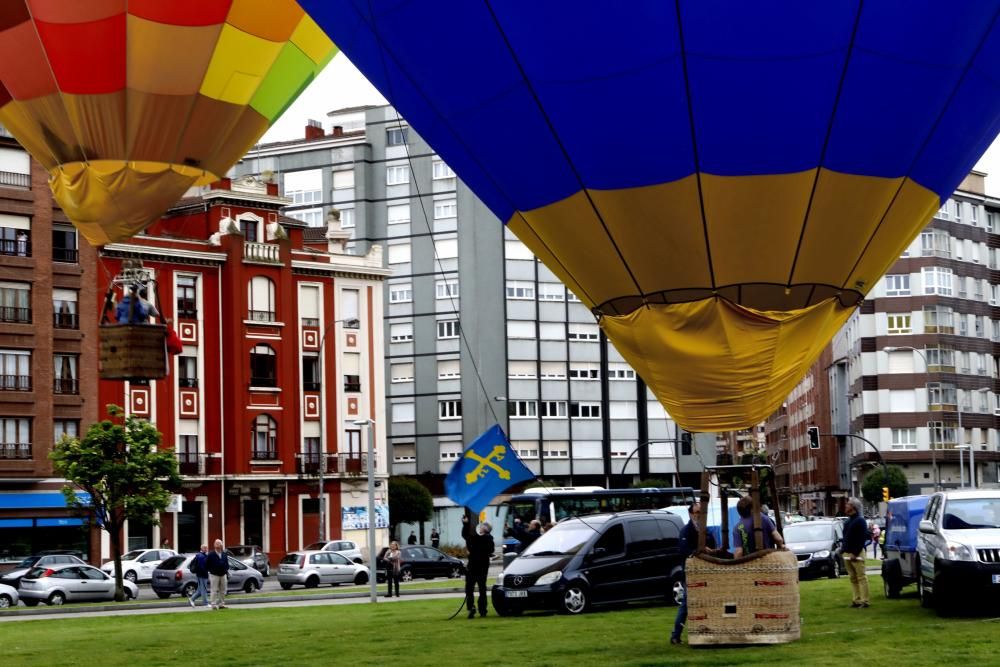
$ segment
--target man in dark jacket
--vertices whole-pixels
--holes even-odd
[[[536,540],[541,534],[541,523],[537,520],[532,520],[526,529],[519,518],[515,518],[512,532],[512,536],[520,542],[518,553],[522,552]]]
[[[481,617],[485,617],[488,612],[488,600],[486,594],[486,581],[491,557],[496,549],[491,533],[491,525],[485,522],[478,525],[478,531],[473,528],[467,512],[463,517],[462,535],[466,542],[469,558],[466,579],[466,601],[469,619],[474,618],[476,611],[474,600],[475,588],[478,584],[479,592],[478,608]]]
[[[702,506],[700,502],[694,501],[689,506],[689,521],[681,531],[680,540],[680,550],[685,559],[685,568],[687,559],[698,549],[698,538],[700,522],[704,520],[702,516]],[[687,600],[686,577],[683,571],[681,582],[686,586],[675,619],[675,624],[670,640],[672,644],[681,644],[681,636],[687,617]],[[713,534],[706,531],[706,549],[707,553],[713,553],[717,547]]]
[[[865,544],[868,534],[867,524],[862,515],[862,503],[857,497],[851,497],[848,502],[846,512],[849,518],[844,526],[843,539],[843,558],[851,583],[853,596],[852,607],[857,608],[869,608],[869,588],[865,566]]]
[[[199,553],[195,555],[190,564],[189,569],[195,574],[197,582],[197,591],[189,598],[189,602],[192,607],[195,607],[195,601],[201,598],[205,607],[210,605],[208,590],[209,581],[208,580],[209,574],[207,565],[208,545],[203,543]]]
[[[213,609],[225,609],[225,595],[227,584],[227,577],[229,569],[228,555],[224,551],[223,542],[218,538],[214,543],[214,550],[207,555],[206,564],[211,583],[211,600]]]

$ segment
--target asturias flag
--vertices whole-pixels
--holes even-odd
[[[447,494],[456,504],[467,507],[478,514],[497,495],[516,483],[534,478],[534,474],[522,463],[510,446],[508,439],[499,425],[495,425],[477,438],[465,449],[461,457],[452,468],[445,481],[445,489]]]

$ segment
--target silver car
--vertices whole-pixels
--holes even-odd
[[[84,565],[84,561],[75,556],[67,554],[56,554],[52,555],[37,555],[29,556],[20,561],[14,569],[6,572],[0,578],[0,584],[8,585],[16,589],[19,587],[20,581],[31,569],[37,567],[42,567],[46,568],[58,565],[75,564]]]
[[[302,585],[308,588],[314,588],[322,584],[334,586],[342,584],[366,584],[369,579],[369,571],[366,566],[353,562],[341,554],[329,551],[304,551],[287,554],[280,562],[277,572],[277,578],[282,589],[288,590],[294,585]]]
[[[362,553],[358,543],[348,540],[332,540],[334,541],[318,542],[309,545],[302,551],[322,551],[338,553],[344,556],[355,563],[363,564]]]
[[[19,596],[18,591],[14,588],[8,585],[0,584],[0,609],[4,609],[18,606]]]
[[[91,565],[71,565],[34,568],[22,578],[19,593],[22,601],[29,607],[37,606],[39,602],[45,602],[50,605],[60,605],[68,601],[95,600],[113,600],[115,595],[115,579]],[[138,595],[138,586],[132,582],[122,579],[126,599],[135,599]]]
[[[183,554],[170,557],[163,561],[152,573],[151,585],[158,598],[165,599],[174,594],[189,598],[197,589],[197,577],[190,569],[191,562],[196,554]],[[229,556],[229,575],[227,579],[227,592],[242,591],[250,594],[263,587],[263,576],[259,571]]]

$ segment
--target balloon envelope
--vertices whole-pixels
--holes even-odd
[[[126,239],[152,223],[191,186],[216,181],[247,151],[335,53],[333,44],[294,0],[88,0],[77,2],[50,0],[6,0],[0,8],[0,121],[47,170],[56,200],[84,236],[96,246]]]
[[[681,426],[697,431],[745,428],[760,421],[780,404],[863,297],[958,184],[1000,130],[1000,2],[991,1],[835,2],[700,0],[594,3],[567,0],[409,3],[392,0],[302,0],[302,5],[354,63],[510,229],[597,314],[605,332]]]

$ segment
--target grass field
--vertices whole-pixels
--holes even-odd
[[[118,617],[71,616],[64,619],[0,623],[0,653],[3,665],[295,665],[603,665],[758,665],[778,663],[791,665],[862,664],[874,662],[884,665],[1000,664],[996,638],[1000,636],[1000,619],[984,614],[942,618],[920,607],[912,591],[899,600],[883,600],[879,577],[871,577],[873,605],[868,609],[851,609],[848,579],[806,581],[801,584],[802,640],[790,644],[767,647],[703,648],[669,645],[667,640],[676,608],[659,605],[636,605],[573,617],[554,615],[528,615],[518,618],[465,619],[465,613],[447,621],[458,605],[459,599],[407,601],[396,603],[262,608],[254,606],[216,611]]]

